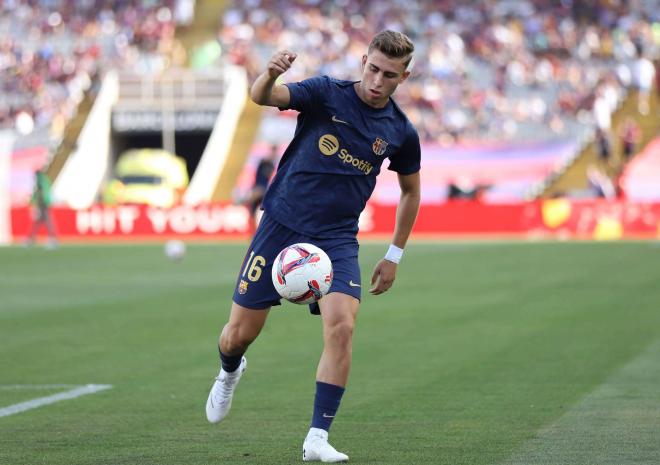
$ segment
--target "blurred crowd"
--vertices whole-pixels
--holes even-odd
[[[542,139],[563,136],[581,140],[592,135],[597,127],[605,126],[630,85],[644,85],[650,63],[660,55],[660,0],[480,0],[469,2],[458,0],[417,1],[325,0],[284,1],[278,0],[244,0],[229,7],[224,16],[219,38],[229,60],[245,67],[252,78],[262,71],[268,58],[276,49],[287,48],[299,54],[296,64],[284,77],[293,82],[319,73],[346,79],[359,77],[360,60],[373,34],[385,28],[406,32],[417,45],[411,78],[395,93],[395,100],[403,107],[426,141],[449,142],[460,140]]]
[[[13,129],[24,136],[40,130],[47,131],[50,142],[60,140],[67,122],[74,114],[85,93],[94,85],[100,72],[108,68],[131,69],[146,73],[161,71],[181,54],[174,39],[177,0],[0,0],[0,129]]]
[[[385,27],[406,32],[414,41],[417,47],[410,80],[398,90],[395,99],[407,112],[425,141],[526,139],[563,136],[580,139],[591,136],[596,129],[607,131],[611,114],[632,84],[643,89],[653,77],[653,61],[660,57],[660,0],[476,0],[468,3],[460,0],[388,0],[248,0],[229,2],[218,37],[226,58],[245,67],[253,79],[276,49],[289,48],[300,56],[285,79],[293,81],[321,73],[352,80],[359,75],[360,60],[373,34]],[[192,0],[0,0],[0,129],[11,128],[24,135],[46,129],[52,142],[60,139],[65,126],[101,72],[109,68],[130,69],[143,73],[160,72],[172,63],[184,64],[185,52],[175,38],[175,25],[187,21],[178,12],[191,11]]]

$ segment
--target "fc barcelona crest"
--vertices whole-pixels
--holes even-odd
[[[241,280],[239,284],[239,286],[238,291],[240,295],[246,294],[248,286],[248,282],[244,280]]]
[[[375,154],[381,156],[384,154],[389,143],[380,138],[376,138],[376,139],[372,145],[372,149]]]

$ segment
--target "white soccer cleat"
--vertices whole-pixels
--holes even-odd
[[[247,360],[243,356],[240,365],[234,372],[228,373],[221,369],[219,374],[216,378],[208,397],[206,407],[206,415],[209,422],[213,423],[217,423],[224,419],[230,411],[232,400],[234,390],[247,366]]]
[[[305,462],[318,461],[326,463],[344,463],[348,462],[349,458],[346,454],[339,452],[328,443],[328,432],[318,428],[311,428],[303,444],[303,461]]]

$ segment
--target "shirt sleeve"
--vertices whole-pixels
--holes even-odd
[[[316,109],[322,108],[322,104],[329,93],[329,78],[325,76],[307,79],[299,82],[284,84],[288,87],[290,94],[290,101],[287,109],[292,109],[301,112],[312,112]]]
[[[390,157],[390,162],[388,169],[403,175],[413,174],[421,170],[421,151],[418,133],[408,122],[408,135],[405,140],[400,149],[397,153]]]

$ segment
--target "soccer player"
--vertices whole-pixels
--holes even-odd
[[[45,248],[52,249],[57,248],[57,241],[54,224],[50,214],[51,198],[51,183],[44,169],[40,169],[35,172],[35,182],[31,202],[33,206],[33,221],[25,244],[29,246],[35,243],[37,234],[42,224],[45,226],[48,234],[48,241]]]
[[[358,218],[373,191],[383,160],[389,159],[388,169],[397,172],[401,191],[392,243],[384,258],[375,266],[371,280],[370,294],[381,295],[392,286],[400,259],[418,213],[420,197],[420,148],[418,133],[391,97],[398,85],[407,79],[414,46],[410,39],[402,33],[384,30],[375,36],[362,60],[362,73],[360,81],[343,81],[324,76],[284,85],[275,81],[294,64],[296,54],[285,49],[274,54],[263,73],[256,79],[251,89],[251,98],[261,105],[297,110],[299,114],[295,133],[279,164],[278,170],[263,202],[264,213],[238,276],[228,323],[223,328],[219,342],[221,369],[213,385],[207,401],[206,410],[208,420],[213,423],[221,421],[229,412],[235,387],[246,369],[245,352],[259,334],[273,305],[279,305],[280,299],[271,281],[271,266],[277,254],[285,247],[298,242],[312,243],[326,251],[333,263],[334,277],[329,293],[311,308],[312,313],[321,312],[324,345],[316,375],[316,391],[310,429],[303,443],[303,461],[346,462],[349,456],[334,449],[328,442],[328,431],[337,412],[348,378],[351,364],[352,336],[361,298],[361,285],[357,243]]]

